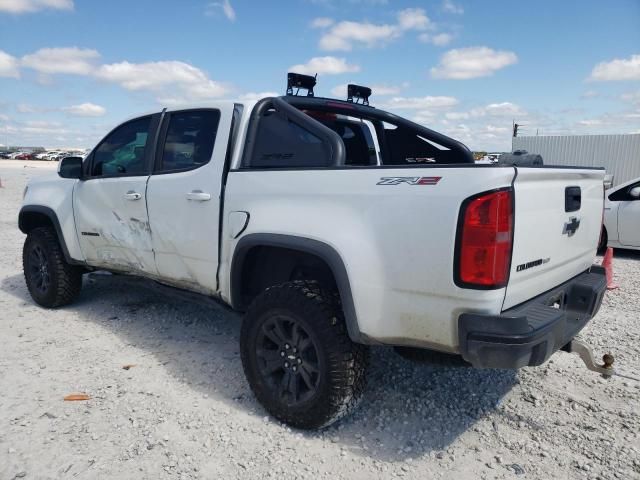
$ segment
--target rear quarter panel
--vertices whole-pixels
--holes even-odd
[[[246,211],[250,213],[250,221],[243,235],[255,233],[274,233],[308,238],[326,243],[340,255],[348,273],[360,331],[372,340],[383,343],[429,347],[452,352],[457,348],[457,319],[460,312],[499,313],[504,297],[504,289],[485,291],[461,289],[453,283],[454,246],[459,208],[464,199],[479,192],[509,186],[514,176],[514,168],[468,166],[461,168],[399,168],[292,170],[262,171],[251,170],[230,172],[226,189],[223,233],[229,231],[229,212]],[[220,278],[223,298],[229,299],[229,270],[233,252],[238,241],[225,234],[222,252]],[[436,185],[378,185],[382,177],[442,177]]]

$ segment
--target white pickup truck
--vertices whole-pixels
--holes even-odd
[[[355,406],[363,390],[369,345],[390,345],[412,352],[439,352],[460,358],[474,367],[511,368],[540,365],[572,339],[598,311],[605,291],[604,269],[592,265],[602,224],[604,171],[598,169],[475,165],[470,151],[461,143],[400,117],[368,106],[366,89],[352,87],[349,101],[291,95],[252,102],[216,102],[183,109],[165,109],[128,120],[109,133],[84,160],[71,157],[61,161],[57,177],[32,180],[26,188],[18,226],[26,235],[23,257],[25,280],[35,302],[50,309],[71,303],[80,292],[83,273],[99,269],[136,275],[215,298],[245,314],[241,331],[241,357],[246,376],[256,397],[273,416],[298,428],[318,428],[335,421]]]

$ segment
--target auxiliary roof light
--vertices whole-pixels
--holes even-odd
[[[313,76],[289,72],[287,76],[287,86],[286,95],[293,95],[298,96],[299,89],[303,89],[307,90],[307,97],[314,97],[314,93],[313,89],[317,82],[317,74]],[[296,88],[295,95],[293,89]]]
[[[371,88],[363,86],[352,84],[347,85],[347,101],[353,103],[357,104],[359,99],[361,99],[363,105],[369,105],[369,97],[371,96],[372,92]]]

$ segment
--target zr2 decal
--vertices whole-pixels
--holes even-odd
[[[442,177],[381,177],[379,182],[377,182],[377,185],[397,185],[401,184],[416,185],[436,185],[440,181]]]

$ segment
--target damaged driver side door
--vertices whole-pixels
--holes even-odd
[[[154,114],[134,119],[121,125],[108,134],[84,162],[82,179],[75,186],[73,200],[77,234],[82,251],[88,264],[94,266],[146,275],[157,275],[148,216],[146,198],[148,181],[155,151],[155,141],[160,115]]]

